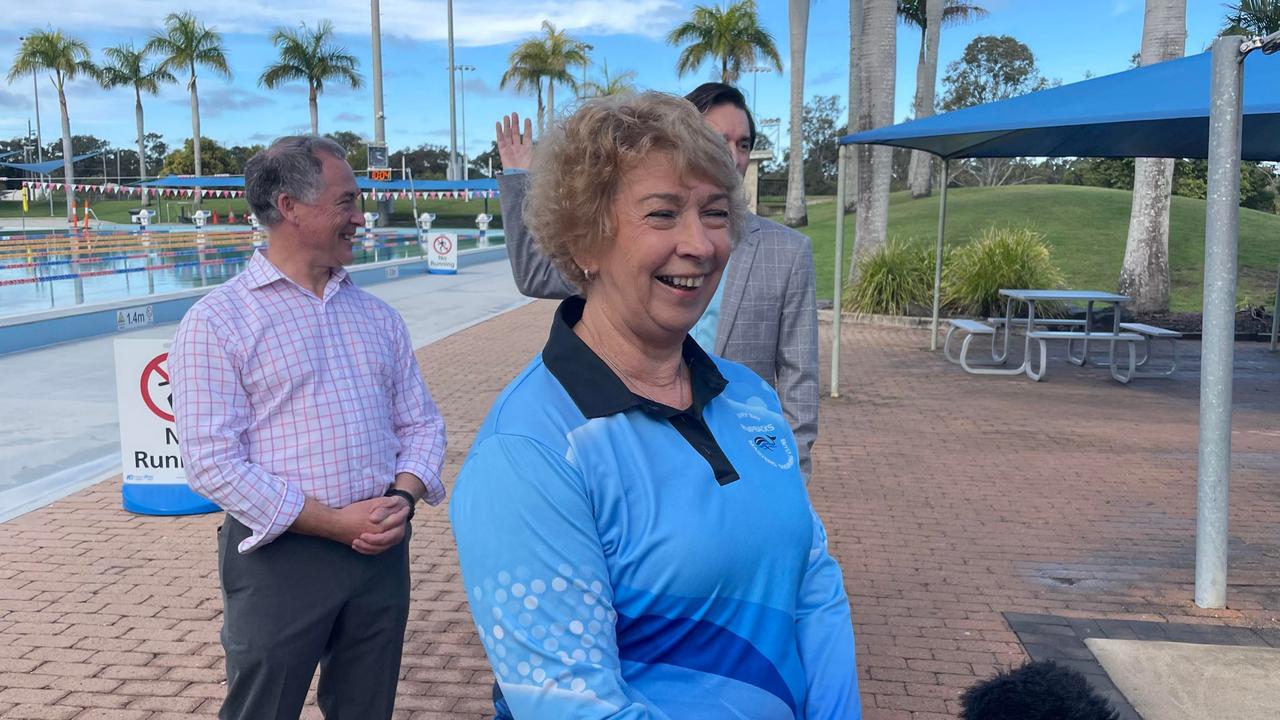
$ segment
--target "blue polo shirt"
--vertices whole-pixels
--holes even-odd
[[[634,395],[573,332],[585,301],[572,297],[561,304],[546,347],[500,395],[480,430],[453,491],[450,514],[472,614],[505,702],[519,720],[593,718],[715,719],[719,718],[847,720],[860,717],[850,611],[839,568],[828,552],[825,532],[807,497],[792,437],[772,387],[741,365],[707,355],[691,338],[683,348],[691,372],[693,404],[683,411]]]

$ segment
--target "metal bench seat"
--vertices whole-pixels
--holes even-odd
[[[1105,333],[1085,333],[1077,331],[1061,331],[1033,330],[1027,334],[1029,338],[1036,340],[1039,345],[1040,364],[1038,371],[1032,364],[1028,364],[1027,375],[1038,382],[1044,373],[1047,362],[1047,340],[1067,340],[1067,356],[1069,361],[1079,365],[1084,365],[1086,360],[1087,344],[1077,357],[1073,349],[1075,342],[1093,341],[1109,343],[1124,342],[1128,351],[1128,372],[1118,372],[1115,363],[1111,364],[1110,371],[1113,378],[1122,383],[1128,383],[1134,376],[1137,364],[1134,343],[1143,341],[1144,337],[1138,333],[1122,332],[1117,334]]]
[[[1177,340],[1184,335],[1180,332],[1143,323],[1129,322],[1121,322],[1120,327],[1124,330],[1137,333],[1143,336],[1142,355],[1137,364],[1138,368],[1143,368],[1150,358],[1151,345],[1153,341],[1159,340],[1168,341],[1171,351],[1171,363],[1167,369],[1155,371],[1147,370],[1138,370],[1135,375],[1139,377],[1167,377],[1176,372],[1179,360]]]
[[[997,348],[996,339],[997,328],[992,325],[978,320],[962,319],[948,319],[949,327],[944,344],[944,356],[951,362],[958,364],[967,372],[972,374],[1013,375],[1023,373],[1021,368],[1013,369],[998,367],[1005,364],[1007,352]],[[991,360],[974,362],[969,359],[968,354],[972,340],[978,336],[991,336]],[[962,333],[964,338],[957,356],[952,342]]]

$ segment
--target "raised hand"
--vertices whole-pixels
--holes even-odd
[[[518,113],[514,112],[504,117],[496,124],[497,146],[501,162],[504,170],[528,170],[531,160],[533,144],[533,135],[532,124],[529,119],[525,119],[523,132],[521,132]]]

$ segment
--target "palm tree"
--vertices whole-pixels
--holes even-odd
[[[160,66],[166,70],[180,69],[188,72],[189,78],[187,85],[190,95],[193,136],[194,173],[196,177],[201,176],[201,141],[197,84],[197,68],[202,66],[230,80],[230,75],[221,34],[198,21],[190,11],[179,13],[170,13],[165,19],[165,32],[153,34],[146,46],[145,50],[158,52],[164,58]],[[195,204],[199,204],[198,192]]]
[[[984,18],[990,13],[978,5],[958,0],[898,0],[897,11],[899,19],[906,25],[919,28],[921,36],[914,103],[914,114],[917,119],[934,115],[934,103],[938,62],[940,28],[970,22]],[[931,194],[932,167],[932,156],[922,151],[912,151],[908,174],[908,182],[913,198],[925,197]]]
[[[500,88],[505,88],[509,85],[520,91],[533,90],[537,97],[537,131],[540,136],[547,120],[554,116],[554,85],[558,82],[574,88],[578,85],[568,68],[573,65],[586,65],[588,61],[584,52],[585,45],[557,28],[548,21],[543,21],[542,28],[545,35],[529,38],[516,47],[509,57],[509,67],[500,80]],[[546,104],[544,109],[542,82],[546,79]]]
[[[744,68],[756,64],[757,53],[771,62],[778,72],[782,72],[782,64],[772,36],[760,24],[754,0],[740,0],[723,9],[713,6],[696,6],[689,20],[681,24],[668,35],[667,42],[672,45],[689,43],[681,53],[677,62],[677,71],[680,76],[697,69],[708,58],[719,61],[721,83],[735,84]]]
[[[538,40],[544,45],[545,52],[543,56],[545,61],[544,74],[547,84],[547,119],[553,121],[555,116],[554,86],[558,82],[576,90],[577,83],[568,67],[576,65],[586,66],[588,61],[584,51],[584,44],[568,35],[566,31],[558,30],[550,21],[543,21],[541,26],[546,36]]]
[[[789,25],[790,81],[790,139],[787,192],[784,213],[784,223],[790,227],[807,226],[807,210],[804,183],[804,158],[803,115],[805,58],[810,0],[788,0]]]
[[[1170,201],[1174,164],[1172,159],[1136,158],[1130,220],[1122,269],[1118,285],[1119,292],[1133,298],[1133,309],[1138,312],[1159,312],[1168,310],[1170,283],[1168,245]],[[1186,0],[1146,0],[1140,63],[1147,65],[1183,56],[1186,37]]]
[[[1280,30],[1280,0],[1242,0],[1237,3],[1227,3],[1225,7],[1229,11],[1226,19],[1227,25],[1220,35],[1266,35]]]
[[[500,88],[514,87],[517,91],[526,92],[531,90],[536,94],[537,102],[536,124],[537,134],[541,136],[544,125],[544,103],[542,91],[542,79],[550,62],[546,59],[546,48],[539,40],[532,39],[521,42],[509,57],[509,66],[500,80]]]
[[[147,180],[144,120],[141,96],[143,92],[153,95],[157,94],[161,84],[176,82],[174,76],[168,71],[156,65],[148,63],[148,51],[144,48],[138,51],[130,42],[119,46],[106,48],[103,52],[107,60],[101,67],[98,78],[103,87],[107,89],[126,86],[132,87],[135,91],[135,109],[140,181]],[[146,206],[148,199],[144,192],[141,202]]]
[[[259,79],[259,84],[271,90],[288,81],[306,80],[309,91],[309,104],[312,134],[318,134],[318,95],[323,93],[325,81],[342,81],[354,90],[361,88],[362,78],[357,71],[358,59],[344,48],[332,45],[333,25],[329,20],[321,20],[313,30],[304,22],[299,30],[292,30],[281,27],[276,29],[271,40],[279,50],[279,61],[267,67]]]
[[[607,64],[607,59],[603,64],[603,74],[601,79],[589,81],[584,86],[584,97],[604,97],[618,95],[628,95],[636,92],[635,80],[637,73],[633,70],[628,70],[616,75],[610,75]]]
[[[859,58],[860,86],[858,132],[892,124],[893,106],[896,75],[896,4],[894,0],[864,0]],[[887,232],[889,190],[892,166],[891,148],[885,146],[858,145],[855,247],[851,261],[850,283],[856,280],[859,259],[873,253],[884,244]]]
[[[58,96],[61,114],[64,178],[66,185],[67,217],[71,217],[74,211],[74,172],[70,122],[65,90],[65,83],[81,75],[97,76],[97,69],[90,59],[90,51],[83,41],[63,34],[60,30],[34,30],[24,38],[8,74],[7,82],[12,83],[25,75],[47,71]]]
[[[859,105],[861,94],[861,77],[859,56],[861,45],[863,0],[849,0],[850,38],[849,61],[849,83],[847,120],[846,129],[852,132],[858,127]],[[843,205],[845,213],[855,212],[858,182],[857,162],[858,154],[853,147],[846,150],[845,161],[846,183]]]

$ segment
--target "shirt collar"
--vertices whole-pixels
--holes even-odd
[[[280,280],[285,280],[297,286],[275,266],[261,249],[257,249],[253,253],[243,273],[252,289],[258,289],[264,287]],[[332,270],[324,294],[326,298],[336,292],[339,286],[351,283],[348,272],[344,266]]]
[[[633,393],[602,359],[574,332],[573,327],[581,318],[586,300],[575,296],[563,301],[556,312],[548,339],[542,353],[543,363],[564,388],[586,418],[604,417],[638,407],[648,413],[664,417],[671,417],[686,411],[658,403]],[[711,358],[692,338],[686,335],[682,347],[683,358],[690,370],[692,405],[687,411],[700,417],[703,408],[723,390],[727,383]]]

